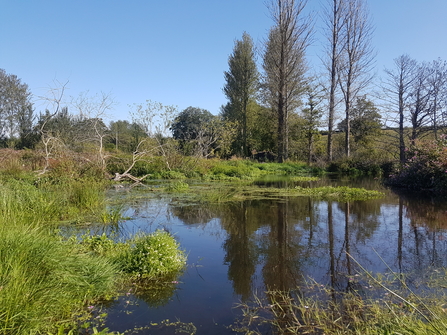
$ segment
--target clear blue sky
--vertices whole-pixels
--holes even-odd
[[[103,92],[111,94],[117,103],[112,113],[112,119],[129,119],[129,104],[153,100],[169,105],[177,105],[181,110],[189,106],[204,108],[215,114],[219,113],[220,106],[226,102],[222,89],[224,82],[223,72],[228,69],[228,57],[232,52],[235,39],[240,39],[244,31],[248,32],[257,44],[262,44],[272,23],[263,0],[41,0],[0,0],[0,67],[22,79],[36,96],[44,94],[48,88],[54,86],[55,81],[68,82],[67,98],[87,91],[91,94]],[[383,75],[383,67],[391,67],[394,58],[406,53],[419,61],[430,61],[439,57],[447,61],[447,0],[369,0],[370,11],[375,28],[374,45],[378,53],[376,67],[378,75]],[[322,22],[316,21],[317,33],[315,43],[309,51],[309,57],[316,69],[319,65],[317,57],[323,55],[323,40],[318,32]],[[309,0],[309,9],[317,11],[326,0]]]

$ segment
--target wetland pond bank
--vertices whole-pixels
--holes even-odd
[[[140,232],[151,233],[161,229],[169,232],[174,236],[188,257],[187,267],[179,276],[157,284],[148,289],[131,285],[123,289],[123,294],[113,302],[103,306],[92,306],[95,311],[108,313],[104,324],[110,331],[128,334],[171,334],[175,331],[190,334],[275,334],[278,326],[283,331],[324,333],[324,325],[316,322],[319,313],[330,319],[323,306],[343,305],[349,327],[355,327],[355,317],[366,318],[366,301],[372,300],[383,306],[409,306],[393,294],[404,296],[403,290],[409,290],[419,297],[445,294],[443,280],[447,263],[447,202],[424,198],[399,195],[381,186],[380,181],[375,179],[348,180],[334,179],[309,180],[285,178],[270,178],[251,183],[219,183],[151,181],[148,185],[131,188],[119,186],[109,191],[110,200],[118,205],[125,219],[114,225],[89,226],[92,233],[109,235],[116,239],[127,239]],[[380,193],[346,194],[346,186],[376,191]],[[352,295],[350,302],[361,315],[354,316],[346,312],[347,308],[342,302]],[[319,193],[305,194],[305,189],[310,186],[321,188]],[[287,301],[294,301],[294,307],[288,311],[274,307],[287,305]],[[311,315],[307,313],[318,305],[320,310]],[[386,329],[388,320],[379,329]]]

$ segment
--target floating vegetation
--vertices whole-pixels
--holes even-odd
[[[110,208],[110,209],[103,211],[100,215],[100,219],[102,223],[107,224],[117,224],[121,221],[128,219],[122,215],[122,207],[118,207]]]
[[[292,180],[290,181],[302,182],[315,181],[319,181],[320,179],[319,177],[305,176],[295,176],[290,178]]]
[[[186,183],[181,181],[178,181],[176,182],[171,183],[164,189],[168,192],[179,192],[177,193],[186,192],[189,188],[189,184]]]
[[[342,201],[364,200],[375,199],[379,198],[384,196],[384,193],[378,191],[372,190],[368,190],[361,188],[355,188],[344,186],[335,187],[329,186],[313,188],[304,188],[297,185],[294,190],[300,195],[303,195],[315,197],[322,199]]]

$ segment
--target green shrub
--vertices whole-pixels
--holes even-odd
[[[179,272],[184,268],[186,261],[185,252],[179,249],[179,244],[169,233],[159,230],[154,233],[149,235],[137,235],[133,240],[129,242],[130,248],[120,256],[119,262],[124,272],[137,277],[144,278],[158,278]]]

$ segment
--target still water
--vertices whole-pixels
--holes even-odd
[[[251,301],[255,295],[262,296],[267,289],[300,290],[303,295],[312,294],[304,289],[311,283],[319,283],[340,292],[348,290],[359,270],[353,259],[373,273],[385,273],[391,270],[397,273],[416,273],[421,279],[427,273],[447,265],[447,201],[398,194],[382,187],[378,180],[346,181],[326,181],[314,185],[333,183],[380,190],[386,194],[384,198],[365,201],[340,202],[315,200],[308,197],[282,197],[210,204],[189,202],[177,196],[160,196],[146,188],[129,190],[119,189],[113,192],[115,196],[127,198],[123,214],[130,218],[116,228],[119,235],[124,238],[140,231],[151,232],[163,228],[174,235],[188,255],[188,265],[184,273],[155,297],[151,292],[135,294],[130,289],[107,309],[108,314],[106,325],[110,330],[122,332],[132,329],[132,334],[171,334],[173,329],[150,326],[163,320],[194,324],[197,334],[234,334],[230,327],[241,314],[241,310],[235,307],[238,303]],[[258,187],[278,186],[278,182],[257,182]],[[280,186],[291,186],[290,182],[282,181]],[[193,184],[189,192],[195,192]]]

